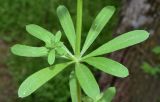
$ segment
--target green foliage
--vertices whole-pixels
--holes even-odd
[[[160,67],[159,66],[153,67],[149,64],[146,62],[145,61],[142,65],[142,68],[144,72],[150,75],[155,76],[158,74],[160,74]]]
[[[55,60],[55,56],[56,58],[55,53],[55,49],[53,49],[49,52],[48,57],[48,62],[50,65],[54,64]]]
[[[94,100],[96,100],[96,99],[100,94],[100,90],[98,85],[94,77],[88,67],[83,64],[78,64],[80,63],[76,64],[75,71],[77,78],[82,88],[86,94]]]
[[[101,46],[86,56],[85,57],[85,58],[89,57],[96,56],[112,52],[118,50],[134,45],[144,41],[145,40],[149,37],[149,33],[143,30],[133,30],[135,31],[131,31],[127,33],[121,35],[106,43]]]
[[[119,63],[110,59],[102,57],[91,57],[89,58],[84,60],[84,61],[93,66],[96,68],[98,68],[100,70],[105,72],[106,73],[110,74],[114,76],[121,77],[125,77],[129,75],[128,70],[126,67]]]
[[[157,46],[153,48],[152,51],[152,52],[156,54],[160,54],[160,46]]]
[[[66,36],[67,36],[68,39],[74,51],[75,49],[75,41],[76,39],[74,26],[70,15],[66,7],[64,6],[59,6],[57,9],[57,14],[59,18],[61,24]]]
[[[148,74],[154,76],[156,76],[160,74],[160,65],[153,66],[146,62],[144,62],[141,67],[142,67],[143,71]],[[152,51],[154,54],[159,55],[160,53],[160,46],[157,46],[153,48]]]
[[[62,35],[60,31],[58,31],[55,36],[55,43],[56,43],[60,41]]]
[[[45,29],[39,26],[34,24],[31,24],[26,26],[26,30],[32,35],[37,38],[45,42],[46,46],[52,46],[52,40],[54,39],[54,35]]]
[[[115,12],[115,8],[112,6],[106,6],[108,7],[104,7],[97,16],[93,22],[93,23],[90,29],[86,39],[83,47],[81,53],[82,56],[85,52],[97,37],[100,33],[106,24],[110,19],[114,13]]]
[[[57,102],[68,102],[68,100],[70,97],[68,86],[67,87],[68,81],[68,77],[70,73],[71,69],[66,69],[53,78],[53,79],[49,81],[36,91],[34,93],[27,97],[22,99],[21,98],[17,98],[17,95],[13,97],[16,99],[16,102],[31,102],[35,101],[42,102],[52,102],[50,101]],[[20,85],[26,78],[27,77],[33,73],[41,69],[42,68],[44,68],[49,65],[46,62],[46,58],[26,58],[14,56],[10,56],[8,62],[8,66],[10,66],[11,74],[15,75],[14,76],[14,84],[16,85]],[[61,60],[57,59],[56,62],[62,62]],[[15,90],[17,90],[18,87],[16,86]],[[23,64],[22,62],[23,60]]]
[[[108,88],[108,89],[104,91],[102,98],[101,97],[100,101],[97,102],[111,102],[114,97],[116,93],[116,91],[115,87],[112,87]]]
[[[55,16],[56,12],[56,7],[60,4],[65,4],[69,9],[71,12],[73,20],[75,20],[75,14],[76,8],[75,10],[76,4],[75,6],[76,1],[70,0],[48,0],[46,3],[46,0],[13,0],[0,0],[0,13],[1,17],[0,29],[1,27],[0,34],[0,38],[6,42],[4,43],[10,44],[10,45],[14,43],[20,42],[24,44],[25,45],[31,45],[38,46],[42,44],[42,42],[34,38],[25,32],[24,28],[25,26],[26,25],[34,23],[42,26],[55,33],[56,33],[57,29],[59,29],[59,25],[57,21],[57,17]],[[66,102],[69,97],[68,87],[66,85],[68,80],[69,70],[69,69],[62,73],[57,76],[52,80],[47,83],[41,88],[35,92],[35,93],[28,97],[23,99],[17,99],[17,96],[13,96],[17,101],[18,102],[31,102],[35,101],[42,102]],[[47,59],[45,58],[27,58],[17,57],[10,54],[9,54],[7,62],[8,67],[11,71],[11,72],[14,77],[14,82],[17,86],[18,85],[28,76],[41,68],[45,67],[48,65],[45,60]],[[116,6],[116,8],[120,9],[120,1],[107,0],[103,0],[97,1],[98,0],[93,0],[93,2],[90,2],[90,0],[85,0],[83,14],[85,15],[84,18],[86,18],[82,21],[86,23],[83,25],[83,29],[84,35],[82,35],[82,38],[85,38],[85,34],[90,26],[90,24],[94,17],[101,8],[102,7],[106,5],[112,5]],[[117,23],[118,18],[115,16],[111,21],[107,27],[107,29],[104,29],[103,32],[106,32],[108,36],[106,38],[106,33],[101,34],[99,39],[96,39],[97,43],[92,46],[91,47],[88,51],[96,47],[101,44],[105,41],[109,39],[111,39],[111,34],[113,30]],[[62,37],[63,41],[66,42],[66,38]],[[60,50],[59,52],[65,52],[61,50]],[[91,12],[94,11],[95,13]],[[117,11],[116,14],[117,16]]]
[[[82,63],[84,62],[81,60],[85,58],[81,57],[80,58],[71,53],[73,51],[67,50],[71,48],[67,48],[62,42],[58,43],[56,42],[59,42],[61,34],[59,33],[58,33],[54,36],[56,37],[55,40],[53,36],[51,33],[44,29],[36,25],[32,26],[34,25],[29,25],[31,28],[27,31],[31,33],[31,35],[32,35],[45,42],[45,46],[43,46],[46,50],[47,48],[47,54],[43,55],[49,58],[48,59],[49,64],[53,64],[54,62],[54,57],[52,57],[56,55],[56,62],[58,57],[69,59],[75,62],[76,63],[80,63],[78,64],[83,65]],[[29,0],[19,1],[18,0],[15,2],[19,2],[17,4],[21,3],[24,5],[21,9],[22,11],[24,6],[24,8],[27,8],[27,13],[24,17],[27,15],[29,15],[27,20],[25,19],[16,20],[14,19],[9,19],[7,20],[18,21],[17,23],[23,26],[27,24],[28,22],[32,22],[41,24],[46,23],[53,22],[52,18],[53,20],[57,19],[53,16],[48,16],[56,12],[49,10],[54,8],[52,4],[56,4],[57,1],[51,2],[47,2],[43,0],[42,1],[40,0],[38,2],[34,3],[34,1],[27,1]],[[73,36],[69,37],[71,34],[75,34],[75,31],[73,31],[74,28],[72,25],[71,19],[69,17],[70,21],[63,20],[63,22],[62,27],[73,49],[75,45],[74,38]],[[40,56],[42,52],[37,52],[37,49],[31,50],[33,49],[30,48],[34,48],[36,47],[31,47],[27,48],[24,52],[24,50],[21,52],[18,50],[23,50],[20,47],[16,48],[13,47],[11,48],[16,50],[14,51],[12,50],[13,53],[18,55],[22,56],[21,53],[26,55],[31,57],[32,56],[37,56],[38,58],[37,54]],[[94,36],[88,44],[85,49],[86,51],[99,34],[103,27],[105,26],[105,21],[106,21],[107,23],[107,19],[104,21],[104,22],[99,19],[96,19],[97,23],[101,25],[97,26],[99,27],[94,29],[96,31]],[[42,45],[42,43],[41,43],[36,40],[32,40],[32,38],[29,39],[24,41],[24,43],[34,44],[37,46]],[[48,24],[47,27],[48,28],[52,29],[51,31],[55,31],[54,29],[58,29],[55,27],[53,28],[56,24],[54,21],[53,27]],[[37,72],[38,68],[46,67],[46,64],[44,65],[43,66],[42,63],[38,66],[37,64],[35,72],[36,70]],[[49,91],[40,91],[41,94],[47,94],[49,95],[47,96],[53,97],[52,95],[47,92]],[[41,22],[38,21],[41,21],[43,19],[47,19],[42,15],[46,15],[43,13],[47,13],[47,18],[48,19]],[[20,37],[16,35],[18,37],[14,39],[16,39],[21,38],[22,40],[25,39],[26,35],[25,37],[24,34],[22,39],[20,35]],[[28,8],[35,8],[35,11],[28,11]],[[32,67],[29,65],[27,65],[22,67],[26,67],[29,68],[34,68],[32,65]],[[45,10],[48,12],[43,12],[40,14],[36,12],[38,11],[43,11]],[[73,1],[68,0],[67,3],[71,5]],[[33,85],[30,91],[35,91],[36,88],[35,89]],[[89,97],[92,91],[87,91],[87,94]],[[38,6],[38,4],[40,4],[44,5],[45,4],[50,6]],[[53,86],[48,84],[45,86],[50,88],[49,89]],[[30,51],[32,52],[33,51],[36,50],[37,53],[29,53]],[[106,18],[109,18],[113,15],[107,15]],[[94,4],[96,4],[96,2],[101,3],[100,1],[94,1]],[[22,92],[23,93],[19,96],[23,95],[24,90],[20,89]],[[87,21],[85,25],[89,24],[87,20],[88,19],[84,19]],[[39,97],[36,97],[34,93],[33,97],[40,98],[41,95]],[[70,26],[73,27],[73,29],[69,28],[66,28]],[[19,31],[19,28],[15,29],[14,28],[14,32],[15,30]],[[19,7],[17,6],[13,10],[17,11],[15,10]],[[93,76],[91,72],[89,72],[92,77],[93,80]],[[37,19],[32,21],[32,18],[36,18]],[[23,33],[22,32],[18,32],[19,35]],[[90,4],[91,6],[92,2],[89,2],[88,5]],[[65,14],[65,19],[69,19],[66,16]],[[55,51],[55,55],[54,54],[54,53],[49,53],[53,51],[54,52]],[[85,86],[85,85],[81,85],[81,87],[86,87]],[[90,70],[85,68],[84,70],[88,70]],[[93,6],[97,9],[98,7]],[[52,77],[54,74],[55,73],[52,73]],[[85,93],[86,91],[86,90],[83,88],[84,90]],[[63,102],[61,101],[55,101],[58,102]],[[15,24],[11,26],[14,27]],[[63,5],[64,9],[66,8]],[[66,22],[70,22],[71,23],[66,23]],[[13,4],[11,0],[11,4]],[[104,4],[104,0],[102,4]],[[73,11],[71,10],[73,13],[74,11],[73,9]],[[109,12],[105,12],[103,13],[107,13]],[[34,60],[38,60],[40,59],[36,59]],[[44,63],[44,59],[42,62]],[[33,73],[33,69],[29,69],[32,70]],[[97,96],[101,96],[101,94]],[[15,16],[17,17],[16,13]],[[26,36],[28,37],[30,37],[31,36]],[[118,47],[118,44],[117,46],[114,47]],[[30,61],[29,59],[28,64]],[[35,79],[32,80],[36,80],[36,77]],[[41,81],[45,81],[45,78],[44,80]],[[56,89],[58,88],[53,87]],[[105,1],[107,2],[108,2],[107,0]],[[92,16],[93,15],[89,16],[92,17]],[[100,16],[99,16],[100,18],[102,17]],[[86,30],[83,31],[86,32]],[[112,51],[114,50],[112,49],[111,49]],[[84,50],[83,54],[85,52]],[[25,75],[26,76],[30,74]],[[26,84],[25,84],[26,86],[28,85]],[[38,91],[38,90],[36,91],[37,93]],[[30,6],[25,6],[28,5]],[[46,33],[41,33],[44,32]],[[139,34],[134,34],[137,35]],[[133,44],[135,43],[134,41]],[[111,48],[113,47],[112,45]],[[39,64],[38,62],[36,63]],[[27,71],[29,70],[28,68]],[[82,70],[83,72],[83,69],[81,69]],[[77,73],[80,74],[82,73]],[[29,77],[30,78],[32,75]],[[78,76],[81,77],[83,76]],[[22,22],[23,20],[23,24]]]
[[[46,56],[48,53],[48,49],[44,47],[33,47],[19,44],[14,45],[11,49],[12,53],[14,53],[16,55],[30,57],[37,57]]]
[[[17,44],[12,47],[11,50],[15,55],[30,57],[37,57],[44,56],[48,56],[48,62],[51,66],[54,63],[55,59],[55,55],[57,52],[58,56],[61,56],[65,54],[65,49],[62,47],[65,47],[66,48],[60,40],[61,36],[61,32],[59,30],[56,34],[56,36],[55,36],[51,33],[43,28],[37,25],[33,24],[29,25],[26,26],[27,31],[33,35],[34,36],[45,42],[46,45],[42,47],[32,47],[24,45]]]
[[[99,99],[93,102],[110,102],[111,102],[116,94],[116,88],[114,87],[110,87],[108,88],[102,92],[100,96],[96,98]],[[94,101],[92,99],[88,97],[84,97],[83,100],[83,102],[92,102]]]
[[[77,82],[76,77],[76,76],[74,72],[71,72],[69,81],[70,91],[72,102],[78,102],[79,96],[78,98],[78,93],[76,92],[80,91],[80,90],[77,85],[78,80]]]
[[[43,69],[35,73],[30,76],[23,82],[19,88],[18,92],[18,96],[23,98],[24,97],[25,97],[31,94],[40,87],[44,84],[49,80],[55,76],[63,70],[70,64],[72,63],[67,62],[69,63],[65,63],[57,64],[53,66],[46,68]]]
[[[76,52],[73,54],[69,51],[65,45],[60,43],[60,44],[55,43],[55,40],[54,35],[50,35],[51,33],[40,27],[36,25],[31,25],[27,26],[27,31],[33,35],[46,43],[46,49],[53,51],[59,48],[59,46],[67,53],[64,55],[60,55],[60,57],[66,58],[70,60],[75,63],[75,71],[77,79],[80,84],[81,87],[86,94],[87,95],[94,101],[99,101],[99,97],[101,96],[100,90],[96,81],[90,70],[84,65],[81,61],[85,60],[86,56],[85,58],[81,57],[81,55],[74,55],[78,53]],[[121,49],[141,42],[147,39],[149,35],[146,31],[140,30],[136,30],[138,31],[133,31],[125,34],[116,38],[105,44],[97,50],[93,51],[95,53],[87,55],[88,59],[86,62],[94,66],[103,71],[116,76],[120,77],[124,77],[128,76],[128,70],[122,65],[117,62],[108,59],[101,57],[103,58],[89,58],[92,56],[100,55],[106,53],[107,53]],[[61,71],[69,64],[58,64],[57,66],[56,64],[54,70],[50,70],[49,68],[53,68],[52,67],[42,70],[28,77],[22,84],[19,89],[19,97],[25,97],[29,95],[39,88],[42,85]],[[74,42],[74,36],[70,35],[75,33],[74,30],[68,30],[67,26],[68,22],[70,26],[73,27],[72,24],[73,24],[70,17],[69,13],[65,7],[63,6],[59,6],[57,10],[62,26],[63,30],[66,31],[67,38],[72,46],[73,50],[77,51],[73,45],[74,45],[78,44]],[[90,45],[98,35],[102,29],[104,27],[105,23],[101,24],[104,19],[107,19],[107,22],[111,16],[112,16],[114,11],[113,7],[107,7],[100,12],[107,12],[104,18],[99,16],[103,15],[100,13],[95,20],[96,24],[93,23],[93,25],[90,30],[96,30],[92,32],[96,32],[94,36],[92,37],[91,38],[91,42],[90,40],[86,40],[87,44],[86,48],[84,48],[84,52],[81,53],[84,53],[86,49],[87,50]],[[48,60],[49,64],[53,63],[50,57],[50,52]],[[109,65],[112,65],[113,68],[108,68]],[[98,25],[99,26],[94,27],[97,23]],[[92,36],[88,32],[89,37]],[[15,54],[19,55],[18,52],[14,53]],[[58,40],[61,37],[57,36]],[[53,57],[55,57],[55,52],[54,52]],[[21,48],[15,47],[19,50]],[[94,64],[93,62],[91,63],[92,60],[94,60]],[[76,37],[80,37],[78,34]],[[30,48],[26,49],[30,51]],[[79,98],[78,101],[82,101]],[[45,36],[44,38],[42,37],[42,33],[44,37]],[[13,45],[12,49],[15,48]],[[122,42],[119,44],[120,40]],[[13,50],[16,51],[20,51],[18,50]],[[43,75],[47,74],[47,76]],[[33,83],[38,83],[36,84]]]

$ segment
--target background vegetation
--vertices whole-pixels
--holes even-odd
[[[36,24],[41,26],[45,28],[54,33],[58,30],[61,29],[60,26],[56,13],[56,8],[60,5],[66,5],[70,12],[75,24],[76,12],[76,0],[20,0],[0,0],[0,40],[4,42],[7,46],[12,46],[13,44],[18,43],[30,45],[34,45],[38,46],[42,44],[41,42],[27,33],[25,29],[25,25],[30,24]],[[48,65],[45,58],[40,59],[38,58],[28,58],[18,57],[13,55],[9,52],[7,56],[2,54],[4,56],[8,58],[5,61],[6,67],[11,74],[13,82],[10,86],[15,86],[15,94],[11,96],[7,96],[8,100],[7,102],[52,102],[70,102],[70,98],[68,82],[68,78],[69,70],[65,70],[63,73],[58,75],[57,77],[50,81],[32,95],[26,98],[22,99],[17,98],[17,91],[18,87],[25,78],[36,71]],[[91,47],[90,49],[94,48],[112,38],[112,32],[118,22],[118,12],[121,6],[120,1],[114,0],[84,0],[83,25],[83,38],[85,38],[86,34],[88,31],[91,25],[91,23],[97,14],[104,6],[109,5],[113,5],[117,8],[117,12],[113,18],[103,31],[103,32],[100,36],[96,41],[97,44]],[[63,37],[63,41],[67,41]],[[4,88],[0,86],[0,90]]]

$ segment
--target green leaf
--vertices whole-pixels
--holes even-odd
[[[157,75],[160,73],[160,69],[159,66],[153,67],[149,64],[146,62],[145,61],[142,65],[142,68],[144,72],[150,75],[156,76]]]
[[[67,54],[65,50],[61,47],[57,48],[56,47],[56,51],[59,56],[62,56]]]
[[[48,81],[59,73],[63,70],[69,65],[72,63],[70,62],[66,62],[68,63],[64,63],[58,64],[54,66],[45,68],[35,73],[30,76],[23,82],[19,88],[18,92],[18,96],[24,98],[22,97],[26,97],[33,93],[35,91]]]
[[[67,37],[67,38],[69,41],[74,51],[75,51],[75,43],[76,39],[74,26],[70,15],[69,12],[65,6],[59,6],[57,9],[57,14],[58,16],[63,29]]]
[[[85,52],[90,46],[100,33],[106,24],[110,19],[114,13],[115,12],[115,8],[112,6],[107,6],[103,8],[98,15],[94,21],[92,25],[85,41],[83,48],[81,52],[81,54],[82,56]]]
[[[52,33],[45,29],[37,25],[33,24],[30,24],[26,26],[26,30],[33,36],[45,42],[47,46],[48,45],[51,45],[51,41],[54,37],[54,35]]]
[[[11,47],[11,49],[12,53],[19,56],[31,57],[35,57],[46,56],[48,53],[48,49],[44,47],[34,47],[18,44],[17,44]]]
[[[85,58],[93,56],[96,56],[109,53],[114,51],[118,50],[134,45],[144,41],[145,40],[149,37],[149,33],[147,31],[141,30],[134,30],[119,36],[108,42],[98,48],[89,54],[90,55],[85,56]]]
[[[59,42],[61,38],[62,35],[60,31],[58,31],[55,36],[55,42]]]
[[[160,46],[156,46],[156,47],[152,49],[152,53],[153,52],[156,54],[160,54]]]
[[[100,101],[97,102],[111,102],[114,97],[116,93],[116,91],[115,87],[112,87],[108,88],[105,92],[104,90],[103,96],[100,100]]]
[[[93,100],[93,99],[87,96],[83,96],[82,98],[82,102],[93,102]],[[94,102],[98,102],[96,100]]]
[[[62,48],[71,58],[74,58],[73,54],[69,51],[67,47],[66,47],[63,43]]]
[[[55,60],[55,49],[53,49],[49,52],[48,57],[48,62],[50,65],[54,64]]]
[[[71,96],[72,102],[78,102],[79,97],[78,96],[77,92],[81,90],[79,89],[78,89],[76,77],[74,71],[72,71],[70,75],[70,78],[69,83]]]
[[[128,69],[126,67],[119,63],[110,59],[102,57],[91,57],[86,59],[83,61],[99,69],[100,70],[104,71],[106,73],[110,74],[114,76],[121,77],[127,77],[129,74]]]
[[[82,64],[78,63],[76,65],[75,73],[76,71],[76,76],[84,92],[91,98],[95,100],[100,94],[100,90],[98,85],[92,73],[89,69],[90,68],[86,68],[88,67]]]

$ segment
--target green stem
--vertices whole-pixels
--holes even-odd
[[[81,102],[81,88],[79,83],[77,79],[76,78],[77,86],[77,93],[78,97],[76,98],[78,98],[78,102]]]
[[[82,7],[83,9],[83,4],[82,0],[77,0],[77,23],[76,28],[77,26],[76,31],[76,46],[75,53],[78,58],[80,56],[81,44],[81,40],[82,26],[82,9],[83,11]]]
[[[83,4],[82,0],[77,0],[77,18],[76,33],[76,44],[75,53],[76,57],[80,57],[81,44],[81,40],[82,26],[82,9],[83,11],[82,7],[83,9]],[[81,102],[81,88],[77,79],[76,78],[77,83],[76,81],[77,87],[77,93],[78,97],[77,95],[78,100],[77,98],[78,102]]]

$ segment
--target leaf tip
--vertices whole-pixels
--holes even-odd
[[[27,96],[28,96],[25,92],[21,90],[21,86],[18,90],[18,96],[19,98],[23,98]]]
[[[104,8],[111,10],[111,11],[115,11],[117,9],[113,6],[107,6]]]
[[[108,88],[114,92],[116,92],[116,88],[114,87],[112,87]]]
[[[145,31],[143,31],[146,37],[146,39],[149,38],[150,34],[150,33],[144,30]]]
[[[13,45],[10,49],[13,54],[14,54],[15,45]]]
[[[29,24],[27,25],[26,26],[26,30],[27,30],[33,27],[34,26],[38,26],[34,24]]]
[[[52,65],[52,63],[50,62],[47,63],[50,65]]]
[[[18,49],[19,44],[16,44],[11,47],[11,52],[16,55],[18,53],[16,53]]]
[[[53,65],[55,63],[52,61],[48,61],[49,65]]]
[[[129,76],[129,72],[127,68],[124,70],[123,69],[123,73],[121,77],[124,78]]]
[[[149,38],[150,34],[148,31],[144,30],[134,30],[137,31],[138,34],[143,34],[143,40],[144,38],[143,42],[144,41],[148,38]]]
[[[59,5],[57,9],[57,13],[58,12],[64,8],[67,8],[63,5]]]

